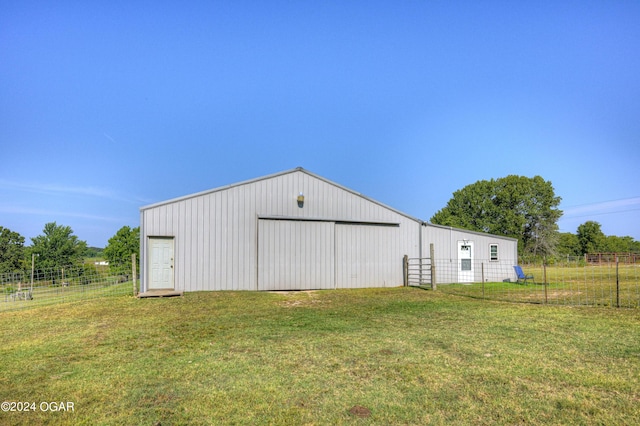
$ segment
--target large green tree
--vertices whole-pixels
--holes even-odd
[[[87,245],[85,241],[80,240],[74,235],[70,226],[57,225],[55,221],[44,225],[43,235],[32,238],[31,252],[38,255],[37,265],[39,269],[48,268],[57,268],[82,264],[87,250]]]
[[[577,236],[579,243],[581,254],[606,252],[606,235],[602,232],[600,223],[593,221],[588,221],[578,226],[577,231]]]
[[[612,235],[610,236],[606,236],[605,241],[605,247],[607,252],[625,253],[640,253],[640,242],[636,241],[630,236],[618,236]]]
[[[14,272],[21,269],[21,263],[24,258],[24,246],[25,238],[18,233],[14,232],[7,228],[0,226],[0,273]]]
[[[558,243],[556,249],[557,254],[561,255],[570,256],[577,256],[582,254],[580,250],[580,246],[579,241],[577,235],[570,233],[560,233]]]
[[[125,226],[118,230],[116,234],[108,240],[108,244],[104,251],[104,255],[112,270],[120,270],[123,268],[130,268],[131,262],[131,255],[135,253],[136,255],[136,259],[139,259],[140,237],[140,227],[132,228]]]
[[[557,222],[563,212],[557,208],[562,198],[555,195],[552,183],[539,176],[530,178],[513,174],[503,178],[479,181],[453,193],[453,197],[444,208],[437,212],[431,219],[432,223],[516,238],[519,240],[519,252],[540,255],[553,253],[558,240],[558,229]]]

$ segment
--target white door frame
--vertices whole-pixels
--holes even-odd
[[[148,271],[148,281],[147,290],[168,289],[175,290],[174,253],[174,237],[148,237],[148,242],[149,252],[147,269]]]
[[[473,241],[465,240],[459,240],[457,243],[458,265],[458,283],[470,283],[474,282],[474,245]]]

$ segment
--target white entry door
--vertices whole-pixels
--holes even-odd
[[[159,289],[174,289],[174,241],[172,237],[149,237],[149,273],[148,290]]]
[[[473,241],[463,240],[465,241],[458,241],[458,282],[463,283],[469,283],[474,281],[474,273],[473,250]]]

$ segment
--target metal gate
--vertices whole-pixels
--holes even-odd
[[[404,260],[405,286],[429,286],[433,289],[436,290],[435,267],[431,258],[410,258],[405,255]]]

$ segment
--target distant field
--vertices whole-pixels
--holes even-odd
[[[0,351],[0,401],[35,402],[35,412],[0,412],[0,424],[174,424],[474,424],[582,424],[633,425],[640,416],[640,310],[563,307],[484,301],[414,288],[300,292],[223,292],[189,293],[179,298],[143,299],[121,296],[0,313],[3,340]],[[42,411],[41,402],[71,402],[73,411]]]
[[[546,282],[545,272],[541,266],[524,268],[526,273],[534,275],[534,283],[521,284],[510,282],[492,282],[488,283],[439,285],[439,290],[454,294],[505,301],[570,305],[616,306],[636,308],[640,308],[640,265],[620,265],[617,272],[615,265],[567,267],[553,266],[546,267]]]

